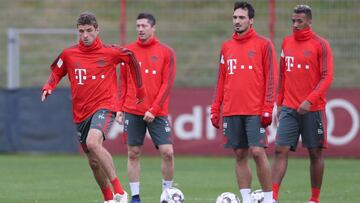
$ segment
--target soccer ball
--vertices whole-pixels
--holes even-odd
[[[240,199],[233,193],[229,192],[225,192],[223,193],[217,197],[216,202],[217,203],[240,203]]]
[[[252,191],[250,195],[251,195],[251,199],[252,203],[262,203],[264,200],[264,194],[262,190],[260,189],[258,190]]]
[[[172,187],[163,191],[160,197],[160,203],[184,203],[185,198],[184,195],[180,189],[173,187]]]

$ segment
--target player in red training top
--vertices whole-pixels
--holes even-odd
[[[274,198],[274,202],[278,202],[278,195],[281,182],[286,172],[288,160],[288,154],[290,150],[295,151],[299,139],[299,135],[301,134],[303,146],[308,149],[310,160],[310,170],[312,194],[308,203],[318,203],[322,181],[324,168],[324,163],[322,155],[322,149],[327,147],[325,106],[326,102],[325,95],[329,88],[333,80],[333,61],[331,49],[329,43],[324,39],[313,32],[311,28],[312,20],[311,8],[306,5],[299,5],[295,7],[292,17],[293,34],[284,38],[282,45],[280,64],[280,76],[277,102],[279,118],[279,126],[277,130],[275,153],[275,157],[272,168]]]
[[[79,136],[79,140],[86,154],[95,178],[103,194],[105,202],[116,202],[123,203],[127,202],[127,194],[123,189],[117,176],[112,158],[110,154],[102,145],[109,130],[115,120],[116,112],[120,111],[119,101],[119,97],[117,93],[117,85],[116,66],[120,63],[125,63],[130,64],[132,77],[136,82],[136,93],[138,102],[143,101],[144,93],[138,63],[132,52],[124,48],[103,44],[98,36],[99,30],[98,24],[95,15],[89,12],[85,12],[80,14],[77,20],[77,28],[80,40],[78,44],[63,50],[51,66],[51,73],[49,78],[43,87],[41,100],[44,101],[52,92],[60,80],[67,74],[69,79],[72,97],[73,113],[74,122],[76,123]],[[110,188],[109,181],[114,189]]]
[[[140,161],[141,149],[147,129],[154,144],[159,150],[162,160],[161,168],[163,177],[162,184],[164,190],[172,186],[174,173],[174,156],[171,133],[171,127],[168,118],[168,107],[169,95],[174,82],[176,71],[176,59],[173,49],[162,43],[158,39],[155,35],[156,23],[154,16],[148,13],[140,13],[137,18],[136,23],[136,27],[138,35],[138,39],[126,47],[130,50],[133,51],[140,64],[142,76],[146,93],[146,100],[139,105],[135,105],[134,82],[128,73],[128,67],[124,65],[121,69],[121,97],[120,101],[124,115],[124,132],[128,138],[127,142],[128,146],[128,172],[132,197],[132,203],[140,203]]]
[[[215,99],[211,107],[211,120],[214,127],[219,128],[220,108],[222,104],[223,130],[225,142],[225,147],[233,149],[236,157],[236,173],[238,186],[244,203],[250,203],[251,181],[252,177],[248,162],[248,155],[252,154],[256,164],[258,178],[265,196],[264,203],[272,203],[271,172],[270,165],[265,152],[265,148],[268,144],[265,128],[272,123],[272,112],[275,99],[275,95],[277,79],[277,69],[276,56],[273,45],[271,41],[257,34],[253,28],[255,12],[251,4],[242,1],[234,3],[233,26],[235,32],[231,40],[226,41],[222,46],[220,55],[218,79],[215,94]]]

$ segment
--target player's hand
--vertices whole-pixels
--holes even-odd
[[[301,103],[297,110],[297,112],[301,115],[303,115],[309,112],[312,104],[308,101],[306,99],[305,101]]]
[[[145,121],[148,123],[150,123],[154,121],[155,117],[150,111],[146,111],[144,116],[143,119]]]
[[[115,117],[116,120],[119,124],[123,124],[124,118],[124,113],[122,112],[117,112],[116,115],[116,119]]]
[[[48,96],[52,94],[52,90],[43,90],[41,98],[41,101],[44,102],[47,98]]]
[[[136,97],[137,99],[136,104],[138,104],[144,101],[145,95],[145,90],[143,87],[141,88],[136,89]]]
[[[266,128],[268,126],[272,123],[272,112],[265,112],[267,111],[261,113],[263,114],[260,117],[260,122],[262,126],[262,127]]]
[[[215,128],[219,129],[219,122],[220,118],[219,114],[214,113],[210,115],[212,116],[210,117],[212,124]]]

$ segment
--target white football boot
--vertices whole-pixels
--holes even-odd
[[[113,198],[113,202],[116,203],[127,203],[128,201],[128,195],[126,191],[125,190],[123,195],[122,193],[122,195],[117,193],[118,194],[114,194]]]

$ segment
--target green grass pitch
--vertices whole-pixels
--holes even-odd
[[[78,155],[58,155],[0,154],[0,203],[102,203],[102,197],[93,178],[85,157]],[[227,191],[238,193],[234,172],[234,160],[230,157],[179,157],[176,160],[175,185],[185,193],[186,203],[214,203],[217,196],[221,193]],[[352,159],[327,159],[325,161],[325,174],[321,196],[321,203],[360,202],[359,192],[360,168],[360,160]],[[309,164],[307,159],[293,158],[289,160],[289,168],[282,186],[280,196],[281,203],[305,203],[310,194],[308,169]],[[142,157],[141,192],[143,203],[155,203],[159,202],[161,186],[160,161],[158,157]],[[126,190],[129,191],[126,167],[126,156],[115,156],[114,159],[120,179]],[[253,189],[259,189],[260,187],[255,174],[253,174]],[[251,167],[254,173],[254,163],[250,159]]]

